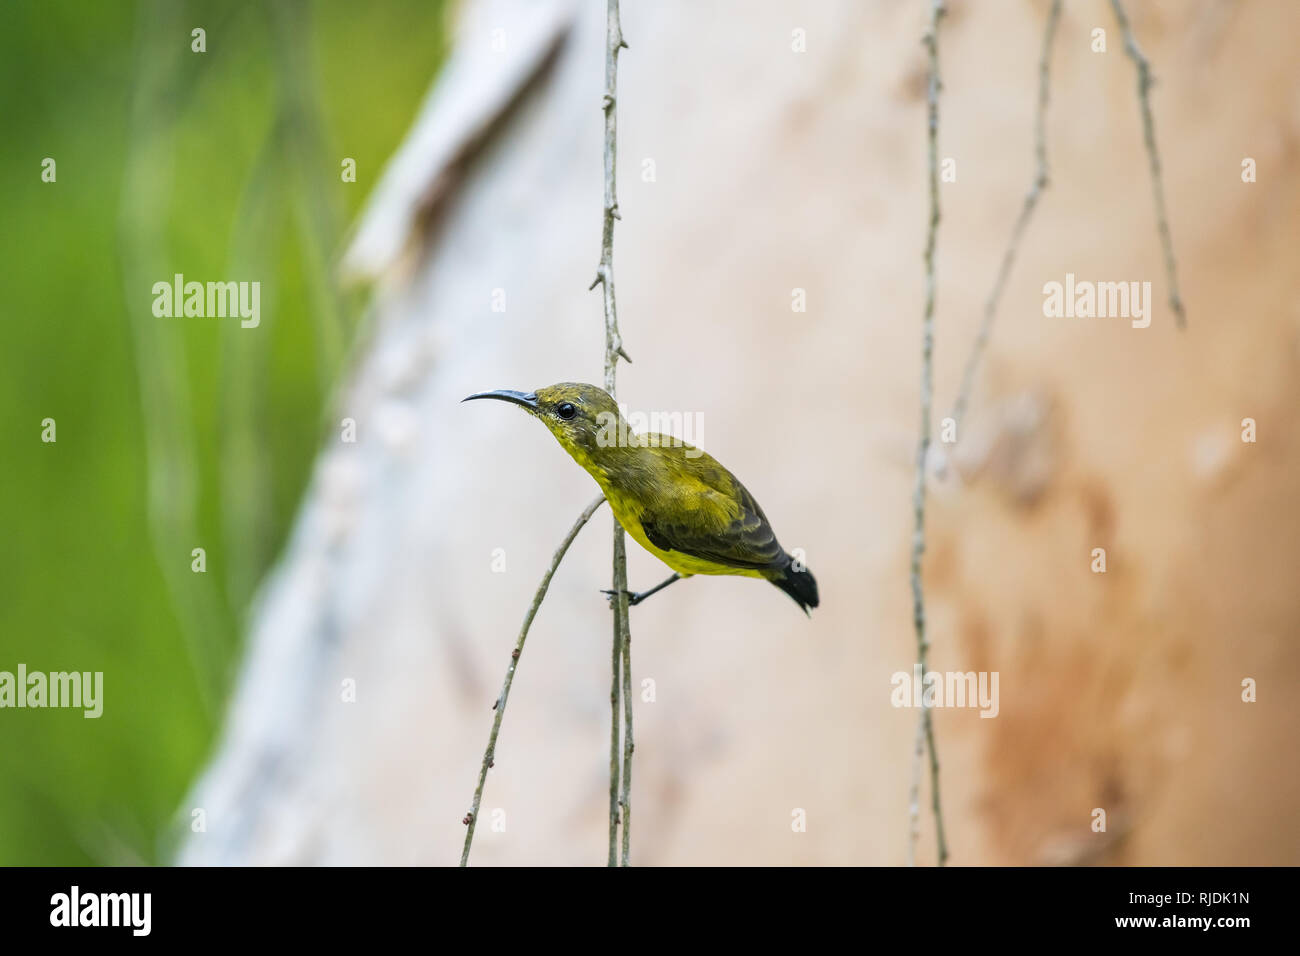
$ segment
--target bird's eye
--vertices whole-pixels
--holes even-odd
[[[573,404],[565,402],[557,406],[556,411],[557,415],[562,419],[567,420],[573,419],[576,413],[576,409]]]

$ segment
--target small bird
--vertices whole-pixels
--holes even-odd
[[[612,397],[599,387],[581,383],[560,383],[528,393],[504,389],[477,393],[462,400],[495,399],[517,404],[542,421],[572,458],[592,476],[603,491],[616,519],[630,536],[674,571],[672,577],[641,593],[629,593],[629,605],[635,605],[681,578],[697,574],[732,575],[765,578],[786,593],[806,612],[819,605],[815,577],[781,547],[761,507],[735,476],[705,452],[669,436],[631,432]]]

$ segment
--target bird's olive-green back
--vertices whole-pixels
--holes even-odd
[[[778,569],[789,562],[760,506],[735,476],[705,452],[670,436],[632,433],[614,401],[602,388],[580,383],[563,383],[536,390],[537,401],[532,413],[542,420],[569,454],[597,480],[621,523],[634,537],[660,551],[678,553],[719,566],[713,571]],[[693,566],[679,570],[698,574],[705,569]],[[672,567],[671,557],[660,555]]]

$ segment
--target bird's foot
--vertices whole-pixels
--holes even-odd
[[[627,596],[629,607],[636,606],[646,595],[629,591],[623,591]],[[613,590],[600,590],[606,596],[611,608],[616,606],[616,592]]]

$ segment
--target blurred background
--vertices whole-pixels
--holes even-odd
[[[601,378],[601,296],[586,291],[599,255],[604,4],[585,1],[158,3],[6,3],[0,13],[4,185],[0,669],[104,671],[105,712],[0,710],[0,863],[455,863],[500,680],[524,612],[553,549],[596,489],[537,423],[508,407],[457,404],[468,392]],[[1296,569],[1300,568],[1300,316],[1296,243],[1300,86],[1292,49],[1300,9],[1284,0],[1129,3],[1131,21],[1158,80],[1152,98],[1188,328],[1178,333],[1169,311],[1132,69],[1107,1],[1067,2],[1054,45],[1047,145],[1052,180],[1022,245],[949,467],[932,477],[926,581],[935,670],[1000,672],[1000,715],[940,710],[935,719],[953,864],[1300,863]],[[699,444],[739,475],[818,577],[823,603],[809,621],[777,590],[746,579],[690,579],[632,611],[634,688],[653,680],[654,701],[638,697],[632,862],[643,864],[900,864],[905,857],[915,711],[890,706],[891,679],[915,654],[907,571],[918,397],[925,199],[924,3],[628,3],[619,80],[620,221],[614,241],[621,328],[634,364],[620,367],[619,396],[634,409],[700,416]],[[604,858],[609,686],[609,515],[601,510],[573,546],[531,631],[485,793],[473,858],[479,864],[599,864]],[[1012,223],[1034,174],[1032,124],[1046,0],[952,4],[942,30],[941,156],[956,159],[939,234],[935,420],[947,415]],[[1042,286],[1066,276],[1152,283],[1154,321],[1044,318]],[[179,272],[194,280],[261,281],[261,323],[153,316],[151,286]],[[631,544],[631,586],[656,584],[663,568]],[[932,820],[923,813],[920,861],[934,859]],[[57,420],[57,444],[39,441],[44,418]]]
[[[3,545],[0,560],[0,669],[104,670],[109,706],[97,722],[75,712],[5,711],[0,730],[0,863],[161,862],[167,858],[161,835],[214,739],[233,682],[253,591],[283,545],[321,440],[325,412],[356,336],[362,299],[341,290],[332,273],[344,232],[402,135],[446,52],[446,10],[438,1],[384,3],[366,11],[345,2],[19,2],[0,4],[0,106],[5,207],[0,298],[4,310],[0,416],[4,424]],[[152,315],[152,284],[180,272],[195,280],[260,279],[263,324],[255,331],[228,320],[161,321]],[[31,416],[56,419],[58,443],[31,445]],[[209,572],[190,572],[192,548],[206,548]],[[344,156],[357,162],[357,184],[340,182]],[[191,52],[193,28],[205,28],[207,53]],[[40,181],[43,158],[56,159],[56,183]]]

